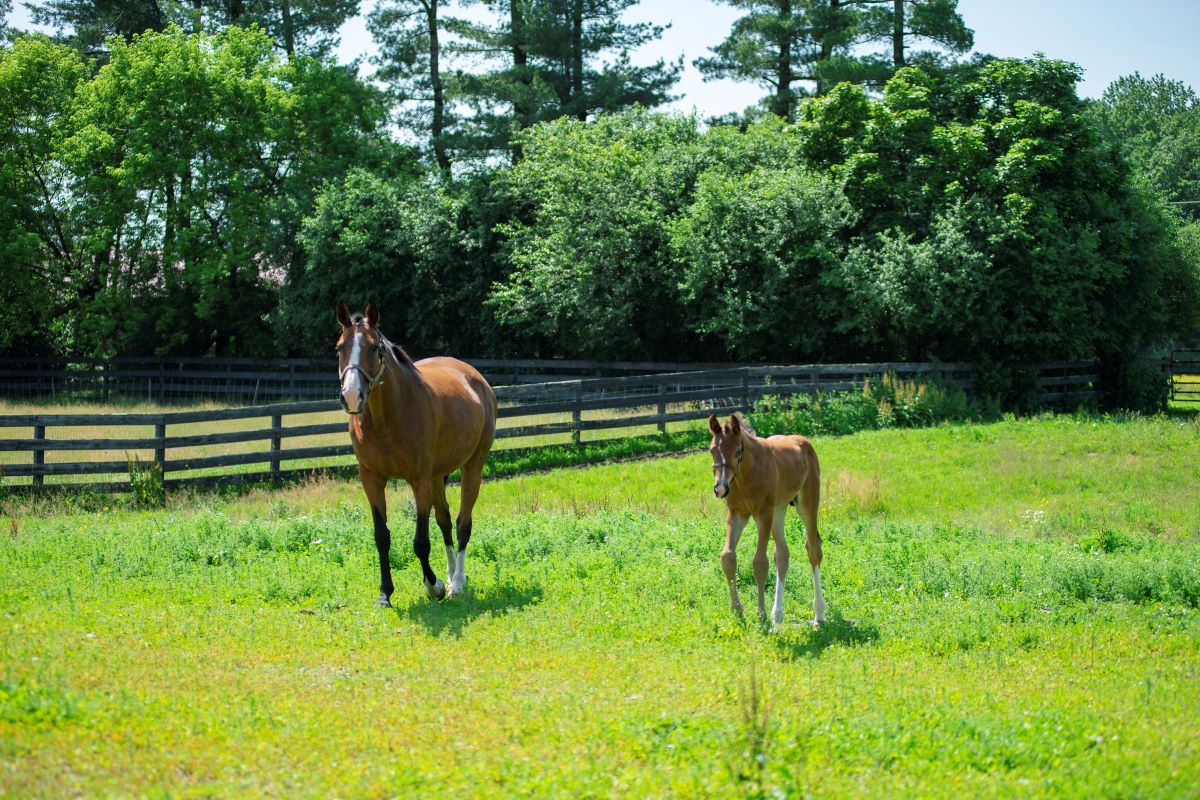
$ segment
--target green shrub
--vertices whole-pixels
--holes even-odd
[[[163,505],[165,498],[162,464],[155,462],[145,462],[135,457],[129,460],[128,465],[129,478],[131,490],[131,501],[134,507],[141,508],[157,508]]]
[[[889,373],[866,381],[862,391],[815,395],[765,396],[754,406],[754,422],[760,434],[795,433],[806,435],[845,435],[863,430],[897,427],[917,427],[989,417],[984,407],[972,403],[960,389],[942,386],[937,380],[924,381],[906,380]]]

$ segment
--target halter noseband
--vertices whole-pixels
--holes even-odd
[[[379,351],[380,363],[379,368],[373,376],[369,375],[357,364],[349,364],[343,369],[339,370],[339,385],[344,387],[344,376],[352,370],[356,370],[366,382],[366,389],[362,402],[362,409],[365,409],[370,394],[382,379],[387,367],[387,362],[385,351],[390,344],[380,333],[379,340],[374,347]],[[362,413],[362,411],[351,412],[347,409],[347,413],[354,415]],[[342,398],[343,407],[346,407],[344,398]]]
[[[744,452],[745,446],[743,443],[734,454],[734,462],[731,470],[722,452],[719,461],[713,463],[714,474],[717,470],[723,469],[727,469],[729,473],[729,478],[727,483],[731,484],[737,474]]]

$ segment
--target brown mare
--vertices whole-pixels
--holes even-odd
[[[427,595],[440,600],[447,590],[430,565],[429,514],[432,507],[445,544],[451,597],[462,592],[465,584],[465,550],[471,535],[472,512],[481,484],[481,472],[495,436],[497,409],[495,393],[479,372],[459,359],[440,357],[413,362],[404,350],[388,341],[378,329],[379,314],[374,302],[369,303],[364,314],[351,314],[345,303],[339,302],[336,313],[342,329],[337,344],[342,406],[349,415],[349,431],[359,467],[359,476],[372,512],[381,579],[379,605],[388,607],[393,590],[389,559],[390,533],[386,524],[386,480],[401,476],[412,488],[418,518],[413,546],[421,566]],[[458,551],[456,555],[451,535],[451,517],[445,493],[445,480],[457,468],[461,474],[461,502],[457,522]]]
[[[806,528],[806,548],[814,582],[814,626],[824,622],[825,604],[820,584],[821,540],[817,527],[817,514],[820,496],[819,466],[815,450],[805,437],[776,435],[765,439],[758,437],[749,423],[739,412],[722,426],[715,415],[709,417],[709,427],[713,434],[710,450],[713,456],[714,494],[727,502],[727,532],[721,562],[729,586],[732,610],[740,616],[743,610],[736,587],[736,547],[744,528],[752,516],[758,526],[758,541],[753,563],[760,618],[766,619],[764,591],[768,574],[767,539],[773,535],[775,546],[776,585],[771,620],[775,628],[782,626],[783,614],[784,580],[789,564],[789,551],[785,536],[785,515],[788,504],[796,506]]]

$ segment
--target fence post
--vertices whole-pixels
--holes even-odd
[[[165,453],[166,447],[165,443],[166,435],[166,422],[160,422],[155,424],[155,437],[157,441],[154,458],[165,478]]]
[[[742,378],[742,409],[743,413],[750,413],[750,398],[749,375],[744,372]]]
[[[33,457],[33,462],[35,466],[43,466],[45,463],[45,451],[39,448],[34,450]],[[35,442],[41,442],[45,441],[45,425],[34,425],[34,438]],[[33,485],[39,487],[44,486],[44,475],[40,473],[33,475]]]
[[[574,393],[574,401],[575,405],[572,411],[572,440],[575,446],[581,446],[581,415],[582,391],[580,387],[576,386]]]
[[[666,434],[666,422],[664,418],[666,413],[666,402],[665,398],[666,392],[666,383],[659,383],[657,390],[658,397],[657,412],[660,418],[657,428],[660,434]]]
[[[271,441],[271,449],[273,457],[270,463],[272,475],[277,478],[280,472],[281,466],[281,462],[278,456],[281,450],[281,442],[282,414],[274,414],[272,417],[272,427],[273,435]]]

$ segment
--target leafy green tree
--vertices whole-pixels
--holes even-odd
[[[0,48],[0,309],[5,309],[0,331],[0,352],[38,352],[66,342],[62,319],[77,309],[78,300],[97,290],[102,276],[94,271],[94,254],[76,221],[81,205],[74,178],[56,156],[57,144],[69,133],[71,104],[78,86],[88,78],[89,68],[76,52],[39,36],[18,37],[11,48]]]
[[[589,124],[567,119],[532,127],[521,138],[526,157],[510,171],[511,191],[528,205],[505,229],[512,273],[492,289],[489,300],[502,327],[516,335],[537,337],[539,354],[597,358],[674,358],[698,356],[694,337],[688,335],[678,287],[683,275],[669,251],[668,219],[683,206],[700,136],[695,120],[634,112],[602,116]]]
[[[480,153],[509,149],[519,161],[520,149],[510,147],[514,134],[534,124],[567,116],[580,120],[636,105],[651,108],[670,99],[669,91],[676,82],[683,65],[660,62],[644,67],[633,66],[628,56],[634,49],[661,36],[662,27],[645,23],[631,24],[620,21],[622,14],[639,0],[480,0],[498,16],[493,25],[457,21],[453,30],[465,42],[461,51],[481,57],[488,68],[481,72],[460,71],[456,76],[456,94],[473,110],[464,132],[466,148]],[[604,53],[614,54],[611,61],[597,63]]]
[[[827,287],[827,276],[836,270],[845,254],[844,232],[853,213],[834,181],[801,168],[758,167],[741,175],[724,166],[707,169],[699,178],[693,202],[671,227],[673,250],[683,266],[681,287],[691,315],[690,326],[722,354],[745,360],[816,361],[828,358],[833,352],[833,328],[840,306],[837,295]]]
[[[480,354],[481,333],[491,322],[482,302],[487,288],[478,242],[464,223],[466,198],[438,180],[390,179],[358,169],[325,190],[300,233],[308,257],[302,269],[295,272],[283,290],[282,336],[300,351],[323,353],[331,341],[333,310],[340,299],[362,305],[372,299],[385,311],[389,336],[415,354]]]
[[[273,53],[271,40],[261,31],[232,27],[217,36],[189,35],[174,27],[162,34],[137,35],[130,43],[111,38],[109,63],[76,94],[71,135],[63,142],[62,159],[79,178],[84,201],[78,219],[104,278],[89,311],[78,318],[78,337],[101,352],[202,352],[214,344],[219,352],[274,352],[270,319],[279,285],[299,259],[294,237],[321,181],[338,176],[355,163],[377,156],[374,133],[383,115],[378,96],[345,70],[299,57],[285,62]]]
[[[1160,74],[1148,79],[1136,73],[1117,80],[1108,87],[1100,100],[1090,106],[1089,112],[1107,140],[1117,145],[1133,168],[1172,201],[1189,202],[1200,201],[1200,103],[1194,90],[1182,82],[1169,80]],[[1200,202],[1186,209],[1200,216]]]
[[[882,100],[873,103],[861,89],[848,86],[804,106],[800,126],[811,166],[837,174],[858,214],[857,239],[840,277],[850,301],[840,327],[866,349],[886,358],[986,361],[996,364],[1097,357],[1111,364],[1126,364],[1139,349],[1195,317],[1183,297],[1200,297],[1195,274],[1180,258],[1166,212],[1137,189],[1123,160],[1090,126],[1074,89],[1079,69],[1064,62],[1040,58],[1025,61],[999,60],[979,65],[965,82],[906,68],[888,83]]]

